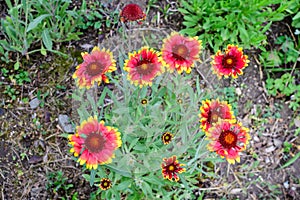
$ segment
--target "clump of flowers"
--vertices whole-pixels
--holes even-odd
[[[120,19],[122,22],[133,21],[137,21],[138,24],[142,24],[142,21],[145,20],[146,16],[146,15],[143,11],[139,5],[135,4],[127,4],[122,10],[120,14]]]
[[[164,161],[161,166],[162,170],[162,173],[164,178],[170,180],[171,182],[173,178],[177,181],[179,180],[178,173],[181,173],[186,171],[186,169],[181,167],[182,166],[184,166],[184,164],[180,164],[177,159],[175,155],[169,158],[164,158],[163,161]]]
[[[93,117],[89,117],[88,120],[83,121],[80,126],[76,126],[76,133],[68,136],[69,143],[72,147],[70,152],[74,153],[74,157],[79,157],[78,161],[81,165],[86,164],[86,169],[97,169],[98,165],[107,164],[112,162],[112,158],[114,158],[114,151],[121,146],[122,143],[120,133],[117,129],[109,126],[105,126],[103,121],[98,122],[97,116]]]
[[[207,133],[206,132],[207,138],[210,142],[207,146],[208,150],[215,152],[223,158],[225,157],[230,164],[234,164],[236,162],[234,161],[240,162],[240,157],[239,152],[245,150],[250,138],[249,131],[249,130],[241,125],[241,123],[231,123],[228,121],[219,121],[219,122],[209,129]]]
[[[128,72],[127,78],[131,81],[132,84],[139,85],[140,87],[147,86],[147,85],[151,86],[152,84],[153,79],[159,75],[164,72],[163,66],[161,60],[159,56],[159,53],[150,48],[146,47],[141,48],[138,52],[130,53],[129,54],[129,58],[125,61],[124,68],[125,71]]]
[[[167,131],[168,132],[165,132],[162,136],[162,140],[165,145],[170,143],[172,140],[174,136],[173,135],[173,134]]]
[[[248,56],[243,54],[242,48],[240,48],[236,45],[228,45],[224,55],[220,50],[213,56],[212,57],[213,61],[211,63],[213,71],[220,79],[222,76],[229,77],[227,76],[231,76],[236,79],[238,75],[242,75],[243,73],[242,69],[243,70],[248,64],[249,63]]]
[[[184,70],[188,73],[190,73],[195,61],[199,61],[199,54],[201,49],[202,41],[197,39],[199,38],[197,37],[186,37],[178,33],[174,32],[167,38],[165,40],[164,38],[162,50],[162,57],[166,64],[167,68],[172,73],[175,69],[180,75]]]
[[[102,178],[100,182],[99,186],[101,190],[109,190],[107,189],[111,188],[112,184],[111,180],[107,178]]]
[[[208,100],[202,101],[202,106],[200,107],[200,111],[201,113],[199,115],[201,124],[200,126],[204,132],[207,132],[209,128],[213,126],[214,123],[218,122],[218,120],[228,120],[233,123],[234,121],[235,123],[235,117],[233,113],[231,105],[229,104],[225,101],[219,101],[218,99],[214,100],[214,98],[212,101]]]
[[[73,74],[73,78],[76,79],[76,82],[80,89],[81,88],[85,88],[89,89],[93,86],[95,82],[99,82],[98,83],[99,86],[103,80],[106,83],[110,82],[109,81],[105,74],[108,72],[112,72],[116,70],[116,62],[113,57],[112,53],[108,50],[102,49],[101,51],[98,47],[94,47],[90,55],[86,52],[82,53],[82,56],[84,60],[85,61],[78,66],[77,67],[75,73]]]

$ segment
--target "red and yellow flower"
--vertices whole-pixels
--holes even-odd
[[[127,4],[122,10],[120,14],[120,20],[123,22],[132,21],[136,21],[139,23],[137,24],[142,24],[142,21],[146,19],[146,15],[143,11],[139,5],[135,4]]]
[[[162,140],[165,145],[170,143],[172,140],[174,136],[173,134],[167,131],[167,132],[164,133],[161,138],[162,138]]]
[[[239,152],[240,152],[246,149],[246,145],[248,144],[250,139],[249,130],[241,125],[241,123],[231,123],[228,121],[219,121],[219,122],[209,129],[207,133],[207,138],[210,142],[207,146],[208,150],[216,152],[219,155],[223,158],[225,157],[230,164],[234,164],[236,162],[234,161],[240,162],[240,157]]]
[[[114,151],[121,146],[122,143],[120,133],[116,128],[104,125],[104,121],[99,122],[96,116],[94,117],[89,117],[88,120],[83,121],[80,126],[76,126],[76,133],[69,135],[68,140],[69,138],[69,144],[73,147],[69,150],[72,154],[73,152],[75,157],[79,157],[78,161],[81,165],[86,164],[86,169],[97,169],[98,165],[107,164],[112,162],[112,158],[114,158]]]
[[[76,79],[77,85],[81,88],[85,88],[89,89],[93,86],[95,82],[99,82],[98,83],[99,86],[103,80],[106,83],[110,82],[109,81],[105,74],[108,72],[112,72],[116,70],[116,62],[113,57],[113,54],[108,50],[102,49],[101,51],[98,47],[94,47],[90,55],[86,52],[82,53],[82,56],[84,61],[78,66],[77,67],[75,73],[73,74],[73,78]]]
[[[109,190],[107,189],[111,188],[112,184],[111,180],[107,178],[102,178],[100,182],[99,186],[101,190]]]
[[[200,107],[200,111],[201,113],[199,114],[200,120],[201,125],[200,126],[204,132],[207,132],[210,127],[219,120],[228,120],[233,123],[235,122],[235,117],[233,113],[231,105],[229,104],[225,101],[220,101],[218,99],[214,100],[208,100],[202,101],[202,106]]]
[[[164,158],[163,161],[164,161],[161,166],[162,170],[163,177],[166,179],[169,179],[171,182],[173,178],[177,181],[179,180],[178,173],[181,173],[186,171],[186,169],[181,167],[182,166],[184,166],[184,164],[180,164],[177,159],[175,155],[169,158]]]
[[[213,61],[211,63],[213,70],[213,71],[220,79],[222,76],[229,77],[227,76],[231,76],[236,79],[238,75],[242,75],[243,73],[243,69],[247,66],[250,61],[248,59],[247,55],[244,55],[243,52],[242,48],[240,48],[236,45],[228,45],[224,55],[220,50],[218,51],[217,51],[216,55],[212,56]]]
[[[201,50],[202,46],[202,41],[197,39],[199,38],[197,37],[185,37],[178,33],[174,32],[169,36],[169,37],[163,40],[162,55],[162,57],[166,64],[167,68],[172,73],[175,69],[180,75],[184,70],[188,73],[190,73],[195,61],[199,61],[199,54]]]
[[[164,71],[163,67],[159,53],[150,48],[146,47],[141,48],[138,52],[130,53],[129,54],[129,58],[125,61],[124,68],[125,71],[128,72],[127,78],[131,81],[132,84],[139,85],[140,87],[147,86],[147,85],[151,86],[152,84],[153,79],[159,75]]]

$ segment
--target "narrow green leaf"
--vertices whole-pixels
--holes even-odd
[[[26,32],[28,32],[33,29],[37,27],[37,26],[41,21],[47,17],[52,16],[49,14],[44,14],[42,15],[41,15],[33,20],[34,21],[30,22],[27,28]]]
[[[287,167],[295,162],[300,156],[300,152],[297,153],[297,154],[282,166],[278,169],[282,169]]]
[[[93,186],[95,179],[96,172],[93,168],[91,171],[90,178],[90,186]]]
[[[42,39],[45,46],[47,50],[52,50],[52,44],[53,46],[52,41],[52,40],[50,36],[49,31],[48,29],[45,29],[42,34]]]

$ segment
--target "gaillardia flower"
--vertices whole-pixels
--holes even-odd
[[[99,186],[101,190],[109,190],[107,189],[111,188],[112,184],[111,180],[107,178],[102,178],[100,182],[100,185]]]
[[[211,63],[213,70],[213,71],[220,79],[223,75],[226,77],[231,76],[236,79],[238,75],[242,75],[243,74],[242,69],[246,67],[248,65],[249,61],[247,55],[244,55],[242,49],[237,46],[233,45],[228,45],[226,51],[225,49],[225,54],[222,54],[220,50],[218,51],[217,51],[216,55],[212,56],[213,61]]]
[[[86,164],[86,169],[97,169],[98,165],[107,164],[112,162],[112,158],[114,158],[114,152],[117,148],[121,146],[122,142],[121,140],[120,133],[117,129],[109,126],[105,126],[103,121],[98,122],[97,116],[93,117],[89,117],[88,120],[83,121],[80,126],[76,126],[76,133],[69,135],[68,140],[69,138],[69,143],[72,147],[70,151],[75,157],[79,157],[78,161],[81,165]]]
[[[186,171],[186,169],[181,167],[182,166],[184,166],[184,164],[182,164],[178,163],[176,156],[171,156],[173,157],[167,158],[169,159],[165,158],[162,160],[164,161],[161,166],[162,170],[163,177],[166,179],[169,179],[171,182],[173,177],[177,182],[179,179],[177,173],[181,173]]]
[[[174,137],[172,133],[169,132],[165,132],[162,136],[162,140],[165,145],[170,143],[173,138]]]
[[[220,101],[218,99],[214,100],[208,100],[202,101],[202,105],[200,108],[200,112],[199,116],[201,124],[200,126],[204,132],[207,132],[210,127],[220,119],[221,120],[228,120],[233,123],[234,121],[235,123],[235,117],[233,113],[231,105],[226,102],[227,101]]]
[[[142,24],[142,21],[145,20],[146,16],[146,15],[142,10],[140,6],[136,4],[127,4],[122,10],[120,14],[120,20],[123,22],[132,21],[136,21],[139,23],[137,24]]]
[[[175,70],[180,74],[184,71],[188,73],[190,73],[195,61],[199,61],[199,54],[202,47],[202,41],[197,39],[199,38],[197,37],[185,37],[179,34],[179,33],[173,32],[168,38],[163,39],[162,56],[163,60],[164,60],[169,71],[172,72]]]
[[[113,58],[113,57],[112,53],[108,50],[102,49],[101,51],[98,47],[94,47],[91,53],[91,54],[86,53],[88,52],[82,53],[82,56],[84,61],[78,66],[77,67],[75,73],[73,74],[73,78],[76,79],[77,84],[81,88],[85,88],[89,89],[93,86],[95,82],[98,82],[98,86],[103,81],[106,83],[110,82],[109,81],[105,74],[108,72],[111,72],[116,70],[116,62]]]
[[[147,86],[147,85],[151,86],[154,78],[159,75],[164,71],[161,60],[160,61],[159,53],[150,48],[146,47],[142,48],[136,53],[135,51],[132,55],[132,53],[129,53],[129,57],[125,62],[124,66],[124,70],[128,72],[127,78],[128,78],[133,84],[141,86],[139,87]]]
[[[240,162],[240,157],[239,152],[245,150],[250,138],[249,131],[248,129],[244,127],[239,123],[231,123],[228,121],[219,121],[219,122],[209,129],[206,135],[207,135],[207,140],[210,140],[210,142],[207,146],[208,150],[213,151],[220,155],[223,159],[225,157],[230,164],[234,164],[236,162],[234,161]]]

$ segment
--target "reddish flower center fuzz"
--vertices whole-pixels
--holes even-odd
[[[95,62],[91,63],[87,66],[87,67],[86,71],[88,75],[93,76],[95,76],[99,74],[102,74],[105,68],[104,67],[101,63]]]
[[[186,60],[189,56],[189,51],[187,47],[183,44],[178,44],[180,45],[175,45],[172,49],[172,55],[176,60],[180,60],[181,61]]]
[[[219,141],[224,148],[228,148],[229,149],[236,146],[237,140],[237,135],[231,131],[227,130],[226,131],[222,131],[222,132],[219,138]]]
[[[222,66],[223,64],[224,68],[234,68],[236,63],[236,61],[235,57],[234,57],[230,55],[225,55],[222,61]]]
[[[152,73],[152,66],[153,64],[148,60],[142,60],[138,62],[137,67],[137,72],[141,75],[148,75]]]
[[[86,148],[91,152],[93,153],[97,153],[101,151],[104,148],[105,140],[101,134],[95,133],[90,133],[85,140],[84,145],[85,143]]]

